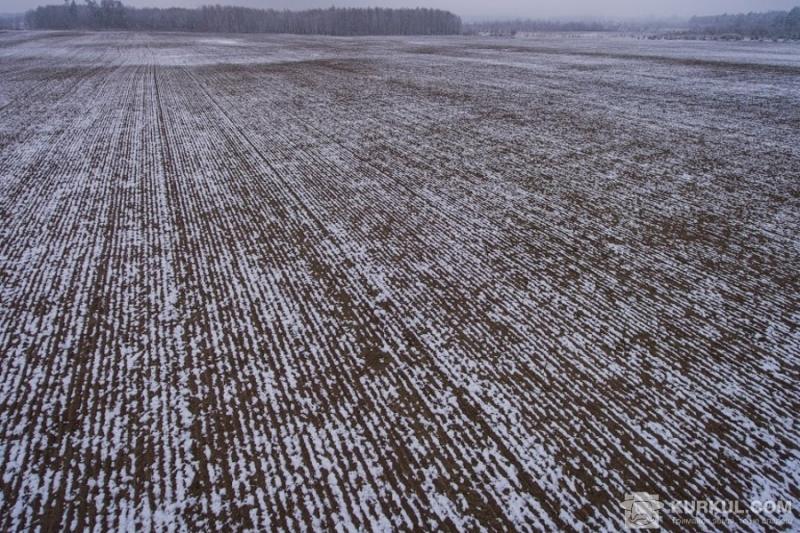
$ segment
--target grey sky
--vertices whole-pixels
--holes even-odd
[[[263,0],[122,0],[125,4],[139,6],[180,6],[191,7],[207,4],[247,5],[252,7],[301,9],[310,7],[355,6],[412,7],[420,6],[443,8],[467,18],[479,17],[484,18],[530,17],[534,18],[596,16],[616,17],[685,16],[696,14],[707,14],[732,13],[778,9],[787,10],[800,4],[800,0],[492,0],[488,2],[478,0]],[[47,3],[59,3],[63,0],[0,0],[0,12],[18,12]]]

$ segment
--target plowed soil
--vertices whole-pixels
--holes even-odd
[[[0,530],[191,530],[620,530],[626,493],[645,490],[663,501],[785,499],[796,503],[787,521],[800,516],[800,44],[641,41],[617,37],[343,39],[319,37],[0,32]],[[740,520],[735,528],[762,530],[770,527]],[[674,516],[666,514],[661,525],[681,530]]]

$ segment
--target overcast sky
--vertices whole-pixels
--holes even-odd
[[[800,4],[800,0],[490,0],[395,0],[178,0],[122,0],[126,4],[140,6],[182,6],[191,7],[207,4],[247,5],[252,7],[301,9],[310,7],[349,6],[413,7],[420,6],[447,9],[463,17],[496,18],[521,17],[540,18],[561,17],[600,16],[614,17],[687,16],[698,14],[711,14],[732,13],[778,9],[787,10]],[[0,12],[20,12],[38,5],[60,3],[61,0],[0,0]]]

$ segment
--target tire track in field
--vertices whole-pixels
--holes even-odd
[[[262,154],[262,159],[264,157]],[[267,161],[269,160],[264,159]]]
[[[82,398],[75,396],[69,398],[70,387],[77,386],[80,381],[65,379],[61,384],[63,395],[58,394],[59,385],[55,377],[63,378],[61,369],[67,362],[68,354],[63,352],[60,347],[63,337],[59,336],[61,327],[74,324],[73,334],[76,344],[72,353],[78,354],[77,367],[73,363],[68,366],[77,373],[83,364],[89,364],[91,354],[84,351],[85,346],[76,340],[81,336],[82,318],[87,316],[73,306],[71,319],[69,314],[65,317],[67,324],[62,322],[52,342],[40,347],[46,349],[43,359],[51,363],[45,367],[44,381],[37,384],[40,388],[37,395],[41,401],[49,400],[49,405],[38,404],[39,412],[35,411],[28,413],[30,421],[21,438],[31,441],[25,453],[37,451],[32,457],[18,456],[7,464],[21,463],[48,464],[57,456],[63,456],[66,450],[70,450],[72,445],[71,431],[77,428],[75,416],[78,403]],[[79,203],[83,200],[97,207],[104,205],[104,199],[109,191],[109,183],[101,183],[96,187],[82,190],[83,197],[74,198],[73,202],[65,202],[61,204],[66,216],[61,218],[62,224],[72,218],[75,223],[80,224],[80,210],[74,210],[75,200]],[[83,275],[74,277],[69,281],[83,285],[88,280],[96,279],[101,285],[100,278],[94,278],[92,273],[96,271],[97,264],[93,260],[99,257],[85,257]],[[35,494],[37,480],[29,478],[18,477],[15,485],[10,488],[11,492],[25,494],[32,490],[31,497]],[[39,362],[34,357],[34,352],[29,348],[27,357],[19,377],[26,381],[25,376],[30,369],[41,373],[41,368],[31,368]],[[67,294],[72,293],[76,299],[76,304],[86,297],[85,303],[90,306],[94,305],[89,296],[73,286]],[[52,416],[52,426],[43,428],[35,426],[32,421],[41,421],[46,416]],[[55,484],[54,491],[63,497],[64,486],[58,487],[59,479],[58,474],[55,479],[45,480],[45,487],[51,482]],[[55,507],[59,511],[54,515],[45,509],[41,511],[45,520],[49,517],[60,520],[60,507]],[[52,319],[52,312],[58,310],[58,305],[53,302],[48,305],[50,309],[50,316],[44,315],[41,320]],[[73,466],[68,459],[63,464],[62,476],[67,476],[67,468]],[[37,386],[36,380],[25,384],[35,391]],[[92,240],[102,240],[101,233],[95,233]],[[51,395],[45,394],[46,389],[55,387]],[[99,143],[97,150],[103,149],[106,145]],[[65,396],[72,404],[63,404]],[[22,391],[18,390],[13,395],[19,397]],[[31,485],[27,487],[19,485],[24,482]],[[107,122],[113,124],[113,119],[106,118]],[[45,429],[45,434],[38,433],[41,429]],[[60,414],[65,414],[65,418],[59,418]],[[3,434],[8,434],[6,426]],[[79,231],[78,236],[86,235]],[[90,310],[89,317],[91,321],[92,314]],[[69,456],[71,452],[67,451],[65,455]],[[24,418],[17,418],[21,423]],[[124,100],[125,94],[119,96]],[[62,300],[63,304],[69,302]],[[116,135],[120,135],[119,129]],[[19,381],[20,385],[25,381]],[[42,269],[42,273],[47,271]]]

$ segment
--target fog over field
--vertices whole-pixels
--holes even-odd
[[[212,2],[204,0],[131,0],[124,3],[139,7],[197,7],[210,4],[237,5],[266,9],[289,9],[326,8],[332,5],[339,7],[415,7],[419,6],[451,10],[458,15],[483,19],[517,17],[541,18],[546,17],[620,17],[639,18],[653,16],[683,16],[775,10],[788,10],[797,5],[797,0],[603,0],[599,1],[583,0],[497,0],[490,2],[475,0],[394,0],[346,0],[338,2],[327,0],[223,0]],[[40,0],[4,0],[1,12],[20,12],[47,3],[62,3],[57,1],[47,2]]]
[[[4,0],[0,22],[0,531],[345,532],[800,531],[800,8],[791,0],[495,0],[430,0],[421,10],[402,1],[244,0],[100,0],[62,1]]]

